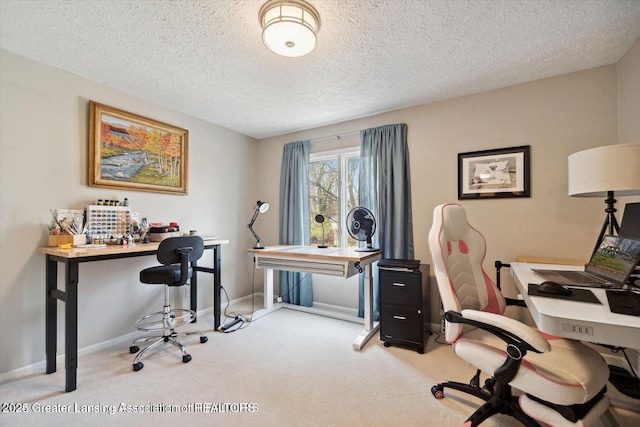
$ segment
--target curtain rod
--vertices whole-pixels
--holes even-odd
[[[317,141],[335,138],[339,139],[343,137],[359,134],[361,132],[359,131],[351,131],[353,132],[348,132],[340,134],[332,135],[310,139],[309,141]]]

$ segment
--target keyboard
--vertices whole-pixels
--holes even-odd
[[[554,271],[558,274],[570,280],[578,283],[595,284],[601,284],[606,283],[606,281],[591,276],[583,272],[573,271]]]

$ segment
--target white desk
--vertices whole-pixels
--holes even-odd
[[[353,349],[360,350],[377,331],[379,327],[379,322],[373,320],[373,286],[372,263],[380,259],[382,255],[382,251],[368,252],[357,252],[352,249],[334,248],[321,249],[316,247],[296,246],[271,246],[264,249],[251,249],[247,251],[254,255],[256,268],[264,268],[264,309],[255,313],[256,318],[281,308],[300,309],[300,306],[283,303],[274,304],[273,299],[273,270],[291,271],[316,274],[322,274],[347,278],[362,272],[365,274],[364,317],[364,329],[356,338],[353,343]],[[332,316],[339,318],[344,320],[344,316]],[[326,310],[323,315],[331,316]],[[304,311],[315,312],[311,310],[302,310]]]
[[[545,280],[533,272],[532,269],[553,269],[582,270],[579,266],[540,264],[532,264],[511,262],[511,274],[539,330],[545,333],[562,337],[596,343],[636,349],[640,349],[640,317],[613,313],[609,309],[605,289],[590,289],[602,304],[585,303],[554,298],[531,296],[527,294],[528,283],[538,284]]]

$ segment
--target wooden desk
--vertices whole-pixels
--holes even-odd
[[[79,263],[143,256],[155,255],[160,242],[152,242],[147,244],[137,244],[133,246],[123,246],[115,245],[97,249],[78,248],[66,249],[59,249],[55,247],[40,247],[36,250],[46,256],[46,374],[56,372],[57,330],[57,300],[63,301],[65,305],[65,359],[66,381],[65,391],[69,392],[77,389],[77,301],[79,277]],[[209,240],[204,241],[205,249],[214,249],[214,268],[200,267],[193,261],[194,272],[190,281],[191,291],[191,309],[195,311],[197,307],[197,271],[206,272],[214,274],[214,327],[216,331],[220,325],[221,265],[220,244],[227,244],[228,240]],[[63,263],[65,270],[65,291],[57,288],[58,263]]]
[[[360,350],[377,331],[379,327],[379,322],[373,320],[373,286],[372,263],[380,259],[382,255],[382,251],[368,252],[357,252],[353,249],[335,248],[322,248],[302,246],[273,246],[263,249],[249,249],[248,252],[254,255],[256,268],[264,268],[264,303],[265,311],[255,313],[260,316],[281,308],[300,309],[300,306],[283,303],[273,304],[273,270],[279,270],[328,275],[347,278],[359,273],[365,273],[364,318],[364,330],[357,336],[352,345],[354,349]],[[324,311],[323,315],[331,316],[331,313]],[[345,316],[332,316],[345,320]],[[315,312],[308,308],[301,311]]]
[[[515,258],[517,262],[539,264],[552,264],[563,265],[586,266],[587,261],[574,259],[556,258],[547,257],[527,256],[519,256]]]

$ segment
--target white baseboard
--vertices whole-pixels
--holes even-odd
[[[364,322],[363,318],[358,317],[358,310],[356,309],[335,305],[317,302],[314,302],[312,307],[297,306],[288,304],[287,303],[286,308],[307,312],[314,314],[327,316],[357,323],[362,323]],[[430,330],[432,333],[437,333],[442,336],[440,323],[429,323]],[[254,293],[255,297],[262,299],[263,297],[263,293]],[[249,296],[244,298],[246,299],[250,298]]]
[[[98,351],[103,350],[114,345],[127,341],[131,341],[140,336],[141,331],[133,331],[133,332],[123,335],[78,349],[78,357]],[[13,370],[0,375],[0,383],[2,383],[36,373],[44,373],[46,370],[46,359],[42,361]],[[56,355],[56,364],[59,370],[64,368],[64,363],[65,353]],[[213,306],[197,312],[199,317],[213,313]],[[251,299],[251,295],[232,300],[229,304],[233,304]]]
[[[357,323],[363,323],[363,319],[357,316],[359,310],[346,307],[329,304],[314,302],[313,307],[305,307],[288,305],[288,308],[311,313],[340,319]],[[78,357],[98,351],[99,351],[120,343],[128,341],[132,341],[141,335],[139,331],[133,331],[133,332],[78,349]],[[44,373],[46,369],[46,359],[42,361],[7,372],[0,375],[0,383],[2,383],[32,374],[37,373]],[[263,293],[257,293],[232,300],[229,305],[231,305],[256,298],[263,299]],[[198,312],[198,318],[213,313],[213,306],[199,311]],[[64,354],[60,354],[56,356],[56,366],[64,368]],[[435,332],[439,331],[440,324],[431,323],[431,331]]]
[[[282,303],[284,308],[332,318],[362,324],[364,324],[364,319],[359,317],[357,310],[326,304],[318,303],[314,302],[313,306],[309,307],[291,304]]]
[[[102,350],[116,344],[129,340],[133,341],[140,334],[139,330],[128,334],[117,337],[98,343],[78,349],[78,357],[98,351]],[[0,383],[1,383],[36,373],[44,373],[46,370],[46,360],[41,361],[0,375]],[[64,361],[65,354],[58,354],[56,357],[56,365],[59,370],[61,366],[64,370]]]

